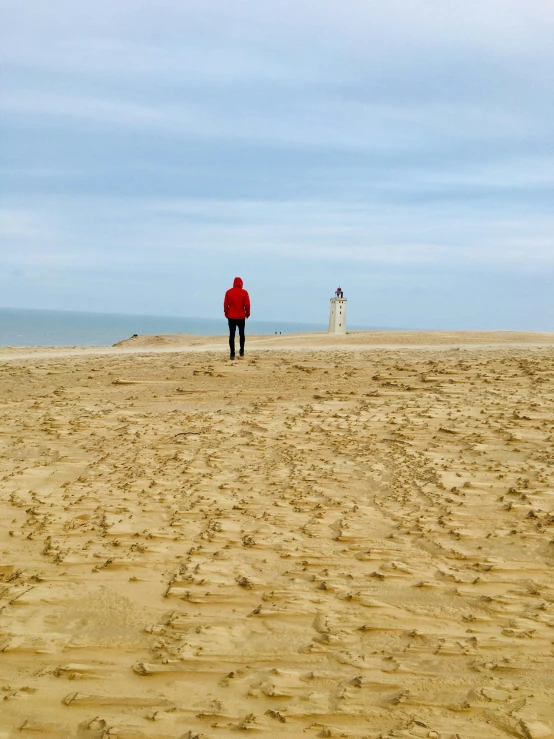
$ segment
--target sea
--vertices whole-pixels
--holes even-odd
[[[109,346],[134,335],[187,333],[208,336],[223,335],[228,332],[226,319],[140,315],[5,308],[0,308],[0,346],[26,347],[31,346]],[[327,324],[302,323],[248,319],[247,330],[250,334],[267,335],[327,331]]]

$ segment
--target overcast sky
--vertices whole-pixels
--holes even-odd
[[[554,331],[554,5],[550,0],[177,0],[0,0],[1,95],[0,192],[0,306],[214,317],[221,315],[222,295],[236,274],[243,277],[257,318],[326,322],[329,298],[339,283],[349,299],[349,320],[354,324],[415,328],[511,328]]]

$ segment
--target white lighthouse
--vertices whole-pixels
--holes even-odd
[[[342,289],[339,287],[335,293],[335,297],[330,299],[330,307],[329,326],[328,331],[331,333],[342,334],[346,333],[346,308],[347,300],[344,296]]]

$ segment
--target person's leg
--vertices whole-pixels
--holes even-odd
[[[245,319],[237,319],[237,323],[239,331],[240,349],[240,356],[244,356],[245,340]]]
[[[229,336],[230,358],[234,360],[235,354],[235,343],[236,325],[236,320],[230,318],[228,319],[229,331]]]

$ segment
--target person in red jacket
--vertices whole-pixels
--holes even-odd
[[[243,280],[239,277],[235,277],[233,287],[226,292],[224,300],[224,314],[228,320],[229,332],[230,359],[235,360],[235,338],[237,326],[239,330],[240,348],[240,357],[244,357],[245,335],[245,321],[250,315],[250,301],[248,292],[243,289]]]

